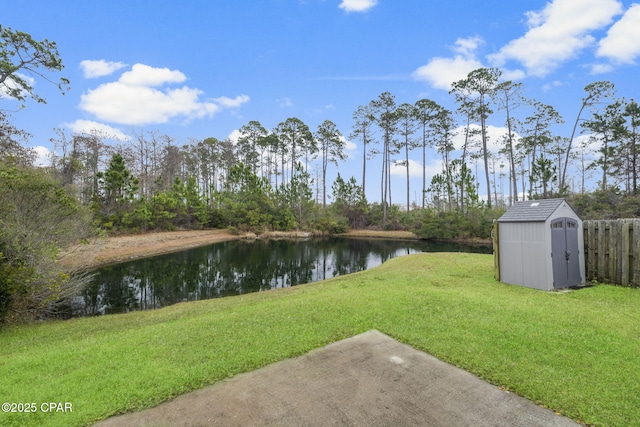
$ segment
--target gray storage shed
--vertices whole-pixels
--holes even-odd
[[[581,219],[564,199],[544,199],[517,202],[500,217],[494,225],[494,256],[496,278],[503,282],[544,290],[560,289],[584,283],[585,272],[583,227]]]

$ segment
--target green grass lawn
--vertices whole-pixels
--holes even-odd
[[[159,310],[16,327],[0,330],[0,402],[37,403],[38,412],[25,414],[0,413],[0,426],[46,425],[63,426],[87,425],[111,415],[153,406],[171,398],[241,372],[248,371],[372,329],[376,329],[578,421],[592,425],[621,426],[640,425],[640,290],[603,285],[568,293],[540,291],[498,283],[493,278],[491,255],[430,253],[398,257],[372,270],[293,288],[199,302],[179,304]],[[41,413],[42,402],[71,402],[72,413]]]

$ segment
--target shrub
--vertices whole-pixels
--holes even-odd
[[[70,195],[41,170],[0,162],[0,275],[0,319],[25,320],[41,318],[53,312],[60,303],[74,295],[87,282],[83,274],[66,274],[56,262],[59,250],[89,235],[91,230],[91,221],[89,213],[79,205],[78,201]]]

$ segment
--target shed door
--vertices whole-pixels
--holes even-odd
[[[554,284],[554,288],[564,288],[580,284],[582,280],[580,273],[579,258],[578,233],[578,222],[573,219],[565,217],[554,220],[551,224],[552,252],[552,260]]]

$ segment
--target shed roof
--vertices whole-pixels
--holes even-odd
[[[504,213],[497,221],[500,222],[532,222],[545,221],[552,215],[554,211],[564,203],[566,199],[558,198],[556,199],[550,199],[532,200],[517,202]]]

